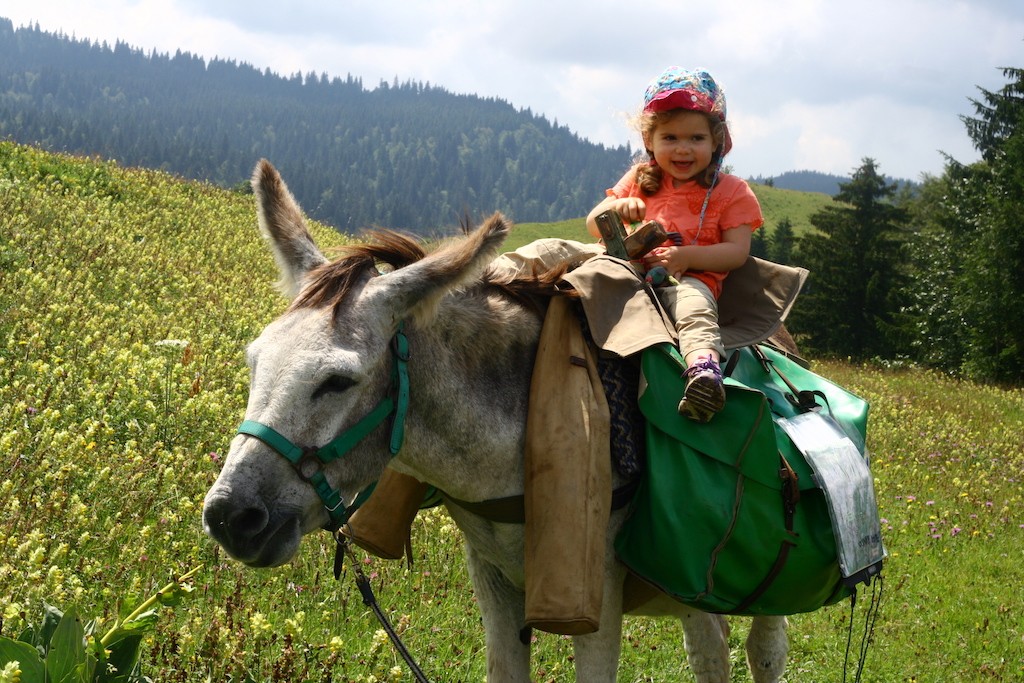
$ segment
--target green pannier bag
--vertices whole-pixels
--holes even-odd
[[[783,615],[811,611],[844,599],[864,576],[843,578],[837,558],[837,547],[824,491],[817,487],[810,464],[775,421],[815,409],[833,417],[863,454],[868,410],[867,402],[804,368],[784,354],[764,345],[734,350],[726,365],[726,406],[709,424],[697,424],[678,415],[677,404],[683,393],[685,364],[676,349],[667,344],[649,348],[642,354],[639,405],[646,419],[647,468],[615,545],[619,558],[634,574],[685,603],[709,612],[748,615]]]

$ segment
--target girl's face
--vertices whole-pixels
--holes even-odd
[[[657,124],[644,142],[647,147],[651,151],[658,166],[678,183],[692,180],[704,172],[710,164],[716,147],[708,118],[702,113],[683,110]]]

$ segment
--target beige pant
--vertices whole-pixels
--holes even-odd
[[[714,349],[721,359],[725,352],[719,325],[717,301],[708,286],[696,278],[684,276],[676,286],[656,288],[660,300],[670,316],[674,320],[679,339],[680,352],[684,358],[691,352],[704,349]]]

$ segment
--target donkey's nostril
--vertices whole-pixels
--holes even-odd
[[[251,538],[263,531],[266,527],[269,516],[267,510],[264,508],[251,507],[236,511],[230,515],[227,523],[231,534],[246,538]]]
[[[203,512],[204,524],[208,533],[219,542],[237,544],[250,540],[262,532],[268,524],[269,514],[265,506],[261,504],[252,504],[240,507],[227,496],[215,496],[207,499]]]

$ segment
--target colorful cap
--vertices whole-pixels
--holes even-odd
[[[688,70],[677,66],[670,66],[649,83],[644,96],[643,112],[660,112],[675,109],[684,109],[707,113],[718,117],[725,124],[724,154],[728,153],[733,145],[726,121],[726,101],[724,93],[709,72],[703,69]]]

